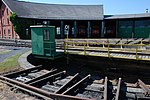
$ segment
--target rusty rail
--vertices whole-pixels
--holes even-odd
[[[115,95],[115,100],[119,100],[119,96],[121,84],[121,78],[119,78],[117,89],[116,96]]]
[[[78,82],[68,89],[61,94],[64,95],[66,94],[73,89],[78,86],[84,81],[91,76],[90,74],[88,75]]]
[[[0,80],[1,80],[5,83],[9,85],[11,85],[17,88],[27,92],[35,95],[39,97],[50,99],[65,100],[87,100],[87,98],[83,98],[72,96],[64,95],[60,94],[50,93],[41,89],[28,85],[17,81],[6,77],[0,76]]]
[[[44,83],[44,81],[47,81],[51,79],[53,80],[55,77],[59,77],[58,76],[66,73],[66,71],[62,71],[60,72],[59,72],[50,76],[46,77],[43,78],[33,82],[29,83],[29,84],[34,86],[35,85],[38,83]]]
[[[7,74],[3,75],[6,77],[7,77],[11,78],[19,75],[19,74],[28,73],[35,70],[40,70],[44,68],[42,67],[44,66],[40,65],[29,69],[27,69],[20,71]]]
[[[138,78],[138,83],[141,88],[145,91],[145,96],[150,96],[150,90],[146,85],[144,82],[139,79]]]
[[[80,74],[78,73],[76,74],[67,82],[56,91],[54,92],[56,93],[60,93],[60,95],[63,91],[64,90],[68,88],[69,84],[71,84],[71,82]]]
[[[104,88],[104,100],[107,100],[107,96],[108,92],[107,94],[108,86],[108,79],[109,78],[105,77]]]
[[[27,84],[32,83],[36,81],[46,77],[56,73],[57,69],[53,69],[55,70],[52,70],[49,72],[43,75],[38,77],[24,83]]]

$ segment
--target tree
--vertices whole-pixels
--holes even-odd
[[[32,24],[33,26],[33,20],[24,18],[19,18],[15,12],[13,12],[10,16],[9,18],[12,23],[14,30],[19,36],[21,39],[30,39],[31,37],[30,33],[29,35],[26,35],[26,29],[29,29]]]

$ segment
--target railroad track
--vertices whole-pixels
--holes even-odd
[[[21,40],[7,39],[0,39],[0,46],[9,46],[22,47],[26,47],[31,48],[32,46],[31,40]],[[64,39],[60,39],[56,40],[56,48],[61,49],[64,47]]]
[[[56,69],[48,69],[44,67],[40,66],[36,67],[25,70],[8,74],[6,74],[2,76],[0,76],[0,81],[14,87],[18,89],[18,91],[24,91],[32,95],[34,95],[40,98],[46,99],[73,100],[85,100],[89,99],[104,100],[129,100],[127,99],[133,100],[150,99],[150,90],[148,86],[143,82],[142,82],[139,78],[137,83],[135,84],[130,85],[126,83],[120,78],[115,82],[109,80],[107,76],[103,79],[98,80],[94,80],[92,79],[90,73],[89,75],[81,76],[79,72],[73,75],[68,74],[66,71],[60,71]]]
[[[31,41],[21,40],[17,41],[19,40],[6,40],[2,39],[4,40],[0,40],[0,46],[9,46],[22,47],[27,47],[31,48]]]

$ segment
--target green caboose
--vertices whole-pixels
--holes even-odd
[[[29,26],[31,27],[31,31],[32,47],[32,54],[36,56],[34,57],[41,58],[42,58],[54,60],[54,59],[62,57],[63,53],[57,52],[56,51],[55,33],[55,26],[41,25],[37,25],[35,26]]]

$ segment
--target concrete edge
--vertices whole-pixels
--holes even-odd
[[[19,57],[18,62],[21,68],[27,69],[35,67],[34,65],[30,64],[27,60],[27,56],[31,54],[33,52],[31,50],[23,54]]]

